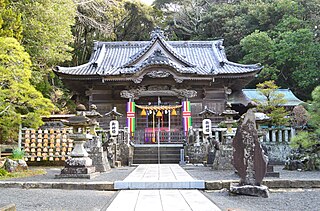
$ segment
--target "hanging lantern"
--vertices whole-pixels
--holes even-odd
[[[177,114],[176,109],[173,109],[171,113],[172,116],[176,116]]]
[[[142,116],[146,116],[146,112],[145,109],[142,109],[140,116],[141,115]]]
[[[158,117],[162,117],[162,114],[160,110],[159,109],[156,115]]]

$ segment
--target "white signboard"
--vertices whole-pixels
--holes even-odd
[[[114,120],[110,121],[110,135],[113,136],[117,136],[119,133],[119,122],[117,120]]]
[[[212,124],[210,119],[204,119],[202,122],[203,134],[207,135],[211,134],[211,126]]]

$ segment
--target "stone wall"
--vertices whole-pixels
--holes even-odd
[[[269,162],[273,164],[284,164],[284,163],[289,155],[291,150],[291,149],[288,143],[282,142],[284,143],[275,143],[269,142],[265,142],[261,144],[265,147],[266,147],[268,154]]]
[[[199,143],[197,144],[191,144],[187,146],[186,155],[189,162],[190,163],[204,163],[202,162],[207,161],[207,144],[203,143]]]

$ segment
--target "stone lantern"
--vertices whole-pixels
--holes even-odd
[[[92,159],[88,157],[88,154],[84,147],[84,143],[93,137],[92,134],[87,134],[87,128],[92,126],[95,124],[88,117],[84,116],[85,112],[84,113],[85,107],[84,110],[81,106],[77,106],[77,115],[69,118],[64,124],[73,127],[73,133],[69,134],[69,138],[74,140],[74,148],[70,155],[71,157],[65,161],[65,168],[61,170],[61,174],[56,176],[56,178],[86,178],[91,179],[95,172],[95,168],[92,164]]]
[[[121,117],[124,115],[118,112],[117,111],[116,107],[114,107],[111,111],[105,114],[105,116],[110,117],[111,117],[112,120],[116,120],[119,118],[117,117]]]
[[[266,135],[267,131],[264,131],[262,127],[262,125],[271,121],[271,118],[265,114],[261,112],[256,112],[254,113],[255,115],[255,119],[257,126],[258,133],[259,139],[263,139],[263,136]]]
[[[98,112],[96,111],[97,107],[96,105],[92,104],[90,107],[90,111],[86,111],[85,114],[85,116],[89,118],[90,120],[91,118],[92,126],[88,127],[90,128],[90,134],[92,135],[96,135],[94,136],[98,135],[96,133],[96,127],[100,125],[99,124],[97,120],[97,118],[101,118],[103,116]]]
[[[198,115],[202,117],[204,119],[210,118],[211,117],[217,114],[216,113],[216,112],[210,109],[206,106],[205,106],[203,111],[201,111]]]
[[[227,103],[226,109],[221,115],[225,117],[225,121],[223,121],[227,126],[227,133],[230,134],[232,133],[232,127],[233,123],[237,122],[238,121],[234,120],[234,116],[235,116],[240,112],[236,112],[236,111],[231,109],[231,104],[229,103]]]

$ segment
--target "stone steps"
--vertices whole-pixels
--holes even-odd
[[[174,146],[168,146],[170,145],[164,146],[160,146],[159,150],[158,152],[158,147],[155,145],[151,146],[135,146],[134,148],[133,161],[134,164],[157,164],[158,162],[158,156],[160,153],[160,163],[176,164],[179,163],[180,159],[180,150],[184,148],[183,147],[182,145]]]

